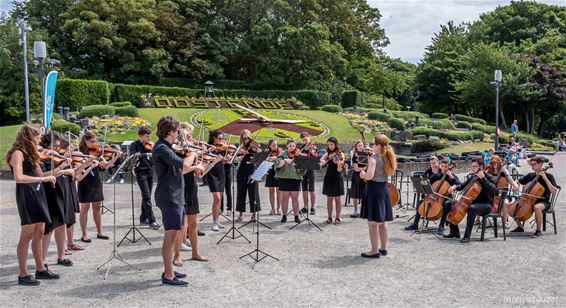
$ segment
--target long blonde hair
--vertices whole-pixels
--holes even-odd
[[[39,134],[38,128],[28,124],[24,124],[18,132],[10,150],[8,152],[6,158],[8,165],[10,165],[11,156],[16,150],[20,150],[23,154],[25,160],[30,160],[35,166],[39,165],[40,159],[36,144],[35,139]]]
[[[395,153],[393,148],[389,145],[389,141],[388,137],[382,134],[374,136],[374,144],[378,144],[381,145],[382,151],[380,154],[383,160],[384,166],[384,172],[386,176],[393,176],[397,168],[397,162]]]

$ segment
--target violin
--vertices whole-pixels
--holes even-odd
[[[229,145],[227,142],[223,141],[215,144],[213,145],[216,147],[216,152],[226,152],[226,154],[232,154],[236,151],[237,147],[236,146],[231,144]]]
[[[303,156],[301,152],[301,150],[300,150],[296,148],[294,148],[296,149],[292,151],[287,153],[289,157],[289,158],[293,159],[298,156]]]
[[[52,161],[56,164],[60,164],[65,161],[66,161],[66,157],[60,154],[56,151],[49,150],[47,151],[43,151],[39,152],[39,154],[40,160],[45,161],[49,161],[54,160]]]
[[[105,159],[111,159],[114,155],[115,154],[121,154],[122,152],[115,149],[109,146],[102,147],[96,143],[95,143],[92,148],[88,148],[87,153],[87,154],[91,156],[102,157]]]
[[[144,144],[144,150],[147,152],[152,152],[154,144],[153,142],[149,141],[145,143]]]
[[[272,162],[276,160],[278,156],[282,153],[282,149],[278,147],[277,148],[276,150],[272,150],[269,157],[266,160],[270,162]]]
[[[513,215],[512,216],[516,219],[520,221],[525,221],[529,219],[532,215],[534,211],[534,206],[539,198],[544,196],[545,188],[538,181],[540,177],[540,174],[537,175],[529,184],[524,187],[523,192],[518,202],[518,204]],[[549,169],[554,167],[551,161],[547,166],[542,168],[542,172],[545,172]]]

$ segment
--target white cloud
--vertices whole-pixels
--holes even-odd
[[[424,53],[425,47],[429,45],[434,34],[440,31],[440,25],[447,24],[451,19],[456,24],[463,22],[472,22],[478,20],[481,14],[491,11],[497,7],[509,4],[512,1],[498,0],[381,0],[367,0],[368,4],[379,9],[382,15],[381,25],[390,41],[390,45],[385,48],[385,52],[389,55],[409,62],[416,63],[421,59]],[[566,6],[566,0],[546,0],[537,2]]]

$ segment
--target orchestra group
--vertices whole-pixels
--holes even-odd
[[[153,212],[152,195],[154,180],[157,184],[153,193],[156,207],[160,208],[164,233],[162,251],[164,270],[161,278],[164,285],[186,285],[185,274],[176,271],[175,267],[183,266],[181,251],[191,250],[192,260],[205,262],[209,259],[200,253],[198,235],[205,235],[198,228],[199,204],[197,180],[205,181],[212,196],[212,232],[225,228],[219,221],[225,203],[228,211],[232,210],[232,178],[235,170],[235,211],[239,212],[236,221],[241,222],[247,209],[253,221],[261,209],[259,197],[260,183],[251,179],[257,166],[253,156],[263,154],[272,165],[267,172],[264,184],[269,190],[270,215],[280,215],[282,223],[286,223],[290,200],[295,223],[300,223],[302,214],[315,215],[316,191],[314,169],[301,169],[298,160],[313,159],[326,170],[322,183],[322,194],[326,196],[327,217],[323,224],[341,225],[342,198],[345,194],[344,180],[349,172],[345,153],[334,136],[329,138],[323,155],[306,132],[300,134],[301,143],[289,138],[282,149],[273,138],[264,150],[248,129],[241,131],[238,144],[230,144],[219,130],[210,131],[207,142],[193,135],[193,126],[166,115],[157,122],[157,143],[150,142],[152,131],[147,127],[139,127],[138,139],[130,144],[127,155],[138,157],[133,173],[142,194],[140,222],[155,230],[161,228]],[[70,254],[86,249],[74,241],[74,224],[79,213],[82,244],[93,241],[87,231],[88,213],[92,204],[92,215],[96,229],[96,239],[109,240],[102,227],[103,184],[101,174],[105,169],[116,168],[125,154],[120,149],[98,142],[97,135],[85,130],[77,141],[70,134],[49,132],[43,135],[34,126],[25,124],[19,131],[6,159],[13,173],[16,184],[16,201],[21,222],[21,230],[17,250],[19,269],[18,283],[22,285],[39,285],[41,279],[58,279],[59,275],[50,270],[46,256],[53,233],[57,250],[57,265],[72,266]],[[549,210],[551,197],[559,188],[553,176],[545,170],[543,157],[530,158],[529,163],[533,171],[516,180],[512,178],[499,155],[490,154],[488,158],[478,157],[471,160],[471,174],[462,181],[452,172],[453,164],[448,159],[431,156],[430,167],[423,174],[435,192],[421,196],[413,222],[404,230],[420,230],[419,221],[439,220],[437,234],[446,238],[460,238],[459,224],[467,214],[465,230],[461,242],[469,242],[473,227],[479,218],[494,212],[500,212],[505,222],[510,218],[518,223],[513,233],[524,232],[524,222],[534,214],[536,227],[533,237],[540,237],[544,210]],[[367,220],[370,245],[369,251],[361,253],[362,258],[376,258],[387,255],[388,223],[393,220],[394,200],[390,180],[397,170],[397,158],[387,136],[378,134],[369,145],[363,140],[358,141],[350,152],[352,173],[348,192],[354,207],[352,218],[360,217]],[[35,264],[35,276],[29,274],[27,264],[28,247],[31,243]],[[508,187],[515,197],[500,199],[500,192]],[[447,223],[449,227],[448,235],[443,231]],[[299,201],[302,190],[303,208]]]

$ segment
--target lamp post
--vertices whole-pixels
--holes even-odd
[[[60,61],[55,59],[48,59],[47,56],[46,43],[42,41],[34,41],[34,48],[33,50],[35,58],[32,63],[35,70],[37,70],[40,78],[42,98],[42,104],[45,104],[45,79],[48,73],[54,68],[60,65]]]
[[[30,122],[30,114],[29,91],[28,73],[27,50],[27,31],[31,31],[31,28],[23,19],[16,24],[19,28],[19,34],[21,35],[19,43],[22,47],[23,54],[24,74],[24,88],[25,102],[26,122]]]
[[[502,80],[502,71],[500,70],[495,70],[494,77],[494,81],[491,83],[495,86],[496,92],[496,103],[495,122],[496,126],[495,139],[495,150],[497,151],[499,147],[499,92]]]

